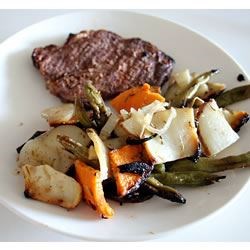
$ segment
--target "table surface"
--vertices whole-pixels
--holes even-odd
[[[249,46],[250,42],[250,10],[136,10],[136,12],[144,13],[171,20],[197,31],[218,44],[242,65],[245,70],[250,73],[250,65],[249,61],[250,55],[250,50]],[[250,203],[250,184],[248,183],[244,191],[238,196],[234,202],[211,218],[203,222],[199,222],[194,225],[187,227],[158,240],[159,241],[250,241],[249,225],[250,225],[249,207]],[[26,221],[18,217],[0,204],[0,241],[77,241],[76,239],[68,237]],[[0,42],[20,30],[32,24],[50,17],[75,11],[77,10],[0,10],[0,23],[9,25],[1,25],[0,32]]]

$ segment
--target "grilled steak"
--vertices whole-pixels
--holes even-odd
[[[47,87],[51,93],[57,96],[64,102],[73,102],[75,97],[84,97],[83,85],[87,80],[91,80],[97,89],[100,90],[102,95],[105,100],[113,97],[129,88],[143,84],[146,82],[152,85],[162,86],[168,80],[174,64],[174,60],[151,44],[138,38],[124,39],[115,33],[104,30],[92,31],[83,31],[77,34],[70,34],[68,38],[63,46],[50,45],[43,48],[35,48],[32,54],[32,59],[35,66],[40,71],[46,82]]]

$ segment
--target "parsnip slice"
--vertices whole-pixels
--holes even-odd
[[[197,134],[197,130],[195,126],[194,113],[192,108],[176,108],[176,116],[173,120],[170,126],[166,132],[160,136],[156,136],[156,137],[144,143],[145,148],[148,156],[155,164],[163,163],[187,157],[190,157],[197,154],[197,152],[199,149],[199,142]],[[145,137],[149,136],[151,134],[145,134]],[[166,110],[166,112],[170,112],[170,110]]]
[[[211,99],[210,101],[200,106],[197,114],[198,124],[198,131],[200,140],[202,144],[203,149],[203,153],[207,156],[215,155],[231,145],[239,139],[239,136],[233,130],[223,114],[222,110],[218,106],[215,100]]]

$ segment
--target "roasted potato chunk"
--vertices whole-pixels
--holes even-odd
[[[58,127],[51,129],[45,133],[39,136],[32,140],[29,140],[23,147],[20,152],[18,162],[18,166],[21,167],[26,164],[35,165],[33,166],[42,165],[48,165],[61,172],[65,173],[74,162],[75,156],[65,150],[59,142],[57,136],[62,135],[67,136],[80,143],[84,146],[87,146],[90,140],[85,132],[81,129],[75,126],[71,125],[63,125]]]
[[[27,165],[22,166],[22,172],[24,177],[25,183],[25,189],[24,193],[27,198],[30,198],[44,202],[60,206],[69,209],[73,209],[79,204],[82,199],[82,189],[79,183],[71,177],[57,171],[48,165],[44,165],[34,166],[26,164]]]

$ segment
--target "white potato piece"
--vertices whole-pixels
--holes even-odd
[[[94,144],[94,148],[99,162],[100,171],[101,175],[101,179],[104,180],[108,178],[110,176],[111,172],[109,166],[108,150],[106,146],[94,129],[90,128],[86,130],[87,134]]]
[[[56,126],[62,124],[73,124],[77,122],[75,118],[74,120],[75,111],[75,107],[74,104],[62,104],[62,105],[54,107],[48,108],[42,111],[41,116],[46,119],[50,126]]]
[[[129,135],[129,133],[123,128],[121,120],[116,126],[114,130],[115,135],[118,137],[128,137]]]
[[[127,137],[119,137],[115,138],[111,138],[104,141],[104,145],[105,144],[107,148],[111,150],[120,148],[126,145],[127,144],[126,141]]]
[[[215,155],[231,145],[239,139],[238,134],[233,130],[228,122],[225,117],[222,111],[218,106],[215,100],[211,99],[210,101],[200,106],[197,113],[199,138],[202,144],[203,153],[207,156]]]
[[[84,145],[89,145],[87,144],[91,141],[83,130],[75,126],[71,125],[63,125],[58,127],[54,128],[39,136],[34,139],[27,142],[23,147],[19,155],[19,158],[17,163],[19,167],[20,167],[26,164],[30,164],[35,166],[38,165],[42,165],[46,164],[61,172],[65,173],[68,169],[74,162],[75,158],[72,154],[64,150],[60,143],[58,142],[57,137],[58,134],[68,136],[74,140]]]
[[[79,204],[82,199],[82,189],[80,185],[77,181],[70,177],[54,169],[48,165],[44,165],[34,166],[27,164],[22,167],[22,172],[24,177],[25,183],[25,197],[56,205],[69,209],[75,208]]]
[[[156,137],[144,143],[145,148],[148,156],[150,160],[156,164],[158,164],[176,160],[187,157],[190,157],[196,155],[199,149],[199,143],[196,126],[195,128],[194,112],[192,108],[176,108],[176,117],[172,120],[171,124],[166,132],[160,136],[156,136]],[[148,133],[149,134],[145,134],[145,137],[152,135]],[[164,112],[171,112],[169,109]]]

